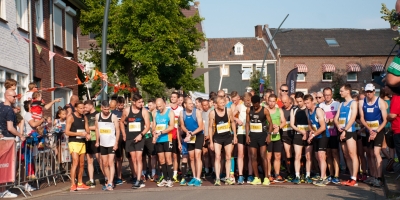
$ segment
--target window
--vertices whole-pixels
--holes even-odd
[[[266,76],[267,76],[267,67],[265,64],[263,71],[263,75]],[[262,66],[257,66],[256,69],[258,72],[259,70],[261,74]]]
[[[381,72],[373,72],[372,75],[372,81],[376,78],[380,77],[381,76]]]
[[[66,14],[65,17],[65,38],[66,50],[72,53],[74,53],[73,48],[73,17],[68,14]]]
[[[35,78],[34,76],[33,81],[39,89],[40,88],[42,87],[41,84],[41,79],[36,77]]]
[[[235,44],[234,47],[235,55],[243,55],[243,47],[244,45],[239,42]]]
[[[44,31],[43,14],[43,0],[36,0],[35,2],[36,26],[36,35],[41,38],[44,38]]]
[[[347,75],[347,81],[357,81],[357,73],[355,72],[348,72]]]
[[[296,88],[296,92],[303,92],[304,94],[308,94],[308,89],[300,88]]]
[[[338,47],[339,45],[339,44],[336,40],[335,38],[325,38],[326,43],[331,47]]]
[[[0,0],[0,18],[4,19],[5,21],[6,17],[6,11],[5,0]]]
[[[28,1],[24,0],[16,0],[15,3],[16,1],[17,19],[17,24],[18,28],[21,28],[27,31],[29,31],[28,22]]]
[[[223,65],[220,69],[220,74],[222,74],[222,76],[229,76],[229,65]]]
[[[63,13],[62,9],[65,8],[65,3],[64,3],[61,1],[56,1],[55,4],[55,6],[53,6],[53,19],[54,27],[53,31],[54,35],[54,45],[63,48],[63,40],[62,36],[63,28],[63,22],[62,17],[63,19]]]
[[[252,67],[250,66],[242,66],[243,73],[242,74],[242,80],[249,80],[251,78],[252,72]]]
[[[297,82],[305,82],[305,75],[306,77],[305,73],[298,73],[297,76]]]
[[[95,40],[95,37],[98,35],[96,34],[91,32],[90,34],[89,32],[89,39],[91,40]]]
[[[331,82],[332,80],[333,73],[331,72],[324,72],[323,75],[322,81],[324,81]]]
[[[6,79],[10,79],[11,78],[17,81],[17,86],[16,93],[19,94],[24,94],[26,91],[26,86],[29,84],[25,81],[27,81],[27,75],[23,74],[0,67],[0,101],[4,101],[4,95],[5,89],[4,84]]]
[[[226,88],[221,89],[227,94],[228,93],[228,89]]]

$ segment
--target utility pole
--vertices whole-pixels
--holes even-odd
[[[102,37],[102,57],[101,68],[103,75],[103,76],[107,73],[106,69],[107,61],[107,34],[108,20],[109,14],[110,0],[106,0],[106,4],[105,6],[103,22]],[[105,90],[105,84],[108,84],[104,81],[102,81],[102,88],[104,88],[102,92],[102,100],[107,100],[107,94]]]

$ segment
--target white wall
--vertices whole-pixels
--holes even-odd
[[[199,51],[195,51],[194,54],[197,60],[199,68],[201,66],[200,64],[202,63],[204,68],[208,68],[208,43],[209,42],[205,41],[205,48],[203,48]],[[208,72],[204,74],[204,81],[205,93],[209,93],[209,79]]]

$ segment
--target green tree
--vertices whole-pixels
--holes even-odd
[[[341,101],[343,100],[340,94],[340,89],[345,83],[345,72],[342,70],[337,70],[333,73],[332,80],[332,89],[334,90],[333,93],[333,99],[340,99]]]
[[[185,90],[193,90],[198,89],[202,79],[193,79],[191,74],[195,71],[197,62],[193,52],[201,48],[201,42],[205,40],[204,34],[198,31],[195,26],[203,20],[198,14],[191,17],[185,17],[181,10],[190,8],[193,0],[167,0],[163,1],[151,0],[111,0],[108,31],[108,46],[113,49],[108,55],[107,71],[109,76],[117,72],[121,82],[129,84],[131,87],[135,87],[139,84],[141,89],[145,91],[151,96],[161,96],[165,92],[165,88],[181,88]],[[101,33],[103,21],[104,9],[105,0],[85,0],[86,5],[88,5],[89,9],[81,11],[80,22],[81,34],[97,33],[96,40],[99,46],[101,45]],[[90,54],[91,60],[98,66],[100,66],[101,57],[96,46]]]
[[[253,72],[250,78],[250,86],[255,92],[255,94],[259,94],[260,92],[260,78],[262,78],[265,82],[264,86],[264,90],[269,87],[270,83],[270,79],[269,76],[265,76],[261,77],[261,72],[259,70],[255,70],[255,72]]]

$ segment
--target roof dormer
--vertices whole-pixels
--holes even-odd
[[[243,49],[244,45],[241,43],[239,42],[234,45],[234,49],[235,55],[243,55]]]

